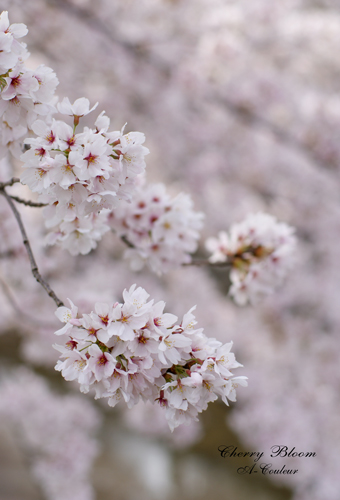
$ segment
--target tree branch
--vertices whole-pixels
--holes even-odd
[[[49,284],[44,280],[39,272],[38,267],[33,254],[20,214],[16,208],[14,204],[10,195],[6,192],[5,187],[12,184],[18,180],[14,180],[13,182],[9,181],[9,183],[1,183],[0,188],[0,192],[6,199],[18,223],[22,236],[24,245],[28,255],[30,261],[32,273],[38,283],[40,283],[47,293],[54,301],[58,307],[63,306],[63,302],[57,297],[55,293],[51,288]]]
[[[182,266],[200,266],[219,267],[230,267],[232,266],[232,262],[228,261],[224,262],[211,262],[207,259],[194,259],[189,263],[183,263]]]
[[[0,182],[0,190],[4,190],[5,187],[11,186],[15,183],[21,182],[20,181],[20,179],[15,177],[13,177],[13,178],[6,182]]]
[[[124,234],[123,236],[122,234],[121,239],[129,248],[136,248],[135,245],[130,242]]]
[[[48,205],[44,203],[42,203],[34,202],[29,200],[25,200],[17,196],[11,195],[10,196],[11,198],[19,203],[21,203],[27,206],[36,207],[43,207]],[[0,190],[3,191],[5,187],[11,186],[16,183],[20,182],[19,178],[14,177],[8,181],[4,182],[0,182]]]
[[[25,200],[19,197],[12,195],[10,195],[11,198],[17,202],[23,204],[27,206],[34,207],[44,207],[48,205],[45,203],[34,202],[30,200]]]

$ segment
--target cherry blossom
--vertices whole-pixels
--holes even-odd
[[[230,262],[231,266],[230,276],[231,284],[229,293],[240,306],[249,302],[256,303],[263,297],[272,293],[276,287],[280,285],[288,270],[292,267],[294,251],[296,242],[294,235],[294,229],[286,224],[277,222],[273,216],[261,213],[251,214],[242,222],[231,226],[229,233],[220,232],[217,238],[209,238],[206,242],[207,249],[212,252],[209,262]]]
[[[23,139],[28,136],[31,131],[32,123],[39,117],[46,121],[50,121],[52,114],[56,111],[54,105],[54,94],[58,81],[55,74],[51,69],[41,65],[34,71],[30,70],[25,66],[25,62],[29,56],[25,44],[17,40],[27,34],[27,27],[23,24],[17,24],[9,25],[8,11],[3,11],[0,16],[0,104],[1,132],[0,157],[4,157],[8,150],[16,157],[20,156],[21,148]]]
[[[25,143],[31,145],[30,149],[21,156],[25,170],[21,177],[22,183],[27,184],[33,192],[38,192],[49,205],[45,210],[46,224],[52,230],[46,238],[47,244],[53,245],[58,243],[73,255],[86,254],[96,247],[103,234],[109,230],[109,226],[105,223],[107,211],[119,205],[122,199],[130,200],[134,190],[134,183],[137,176],[145,171],[144,156],[149,152],[142,144],[145,140],[143,133],[123,135],[119,132],[108,132],[105,128],[101,134],[97,129],[84,128],[83,132],[74,133],[79,123],[79,117],[89,113],[97,106],[89,110],[89,100],[80,97],[72,106],[66,99],[59,107],[65,114],[78,113],[73,132],[70,125],[62,121],[53,120],[51,126],[40,120],[33,122],[32,129],[37,137],[26,139]],[[135,160],[127,161],[125,156],[131,154]],[[103,120],[102,113],[99,118]]]
[[[119,236],[124,236],[133,247],[126,250],[125,255],[131,262],[132,269],[139,270],[147,263],[152,270],[159,274],[166,272],[182,264],[191,262],[190,253],[194,253],[198,247],[199,232],[202,227],[203,213],[193,211],[193,204],[189,195],[182,193],[173,198],[169,196],[163,184],[142,184],[135,192],[132,203],[123,203],[109,215],[109,223]]]
[[[96,303],[94,312],[79,318],[74,317],[77,311],[71,301],[72,310],[61,306],[56,312],[57,317],[67,324],[55,334],[69,336],[64,345],[54,345],[62,354],[56,366],[66,380],[75,380],[79,382],[81,391],[87,393],[91,388],[95,389],[95,398],[108,398],[109,406],[114,406],[123,399],[129,408],[135,405],[141,400],[159,403],[165,410],[165,416],[171,430],[183,423],[189,423],[197,418],[198,413],[206,409],[209,401],[214,401],[220,394],[223,401],[228,405],[228,398],[235,400],[236,379],[239,385],[247,386],[246,377],[234,377],[230,370],[241,366],[230,351],[232,344],[223,345],[215,339],[208,339],[201,330],[194,330],[195,318],[190,310],[179,325],[177,316],[167,313],[163,314],[164,302],[154,304],[153,300],[148,301],[149,295],[143,288],[134,285],[123,292],[124,303],[110,305],[103,303]],[[197,349],[195,345],[198,340],[200,344],[200,353],[204,359],[197,358]],[[190,317],[190,333],[187,323]]]

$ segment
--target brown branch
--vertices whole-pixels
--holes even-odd
[[[123,236],[122,234],[121,239],[129,248],[136,248],[135,245],[130,242],[124,234]]]
[[[25,200],[19,197],[12,195],[10,195],[11,198],[17,202],[23,204],[27,206],[34,207],[44,207],[48,205],[45,203],[34,202],[30,200]]]
[[[20,181],[20,179],[15,177],[14,177],[8,181],[4,182],[0,182],[0,190],[4,190],[5,187],[11,186],[15,183],[21,182]]]
[[[182,266],[198,266],[221,267],[231,267],[232,265],[233,264],[229,261],[223,262],[210,262],[209,260],[205,259],[194,259],[189,263],[183,263]]]
[[[5,191],[4,186],[0,186],[0,192],[6,199],[18,223],[22,236],[24,245],[28,255],[30,261],[32,274],[45,290],[49,296],[53,299],[57,306],[59,307],[64,305],[62,301],[57,297],[55,293],[51,288],[49,284],[44,280],[39,272],[26,232],[20,214],[16,208],[12,200],[10,195]],[[12,185],[7,183],[2,183],[6,185]]]
[[[43,203],[39,203],[28,200],[25,200],[17,196],[11,195],[11,198],[19,203],[21,203],[27,206],[36,207],[43,207],[47,205],[48,204]],[[19,178],[14,177],[8,181],[4,182],[0,182],[0,190],[2,190],[3,191],[5,187],[11,186],[16,183],[20,182]]]

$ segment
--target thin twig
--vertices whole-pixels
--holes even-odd
[[[11,186],[15,183],[21,182],[20,181],[20,179],[15,177],[14,177],[8,181],[4,182],[0,182],[0,190],[2,190],[6,187]]]
[[[11,198],[14,200],[27,206],[36,207],[43,207],[47,205],[48,204],[35,202],[29,200],[25,200],[19,197],[12,195],[11,194]],[[14,177],[8,181],[4,182],[0,182],[0,190],[4,190],[5,187],[11,186],[16,183],[20,182],[19,178]]]
[[[10,195],[11,198],[17,202],[23,204],[27,206],[34,207],[44,207],[48,205],[46,203],[42,203],[36,202],[29,200],[25,200],[19,197],[12,195]]]
[[[136,248],[135,245],[130,242],[124,234],[123,236],[122,234],[121,239],[129,248]]]
[[[223,262],[210,262],[209,260],[205,259],[193,259],[191,262],[187,263],[183,263],[182,266],[200,266],[219,267],[231,267],[232,265],[233,264],[229,261]]]
[[[5,191],[4,187],[0,187],[0,192],[6,199],[17,221],[22,235],[23,241],[25,247],[30,261],[32,273],[36,280],[40,283],[47,293],[54,301],[58,307],[63,306],[63,302],[57,297],[55,293],[51,288],[49,284],[44,280],[39,272],[29,241],[21,218],[20,214],[16,208],[12,200],[10,195]]]

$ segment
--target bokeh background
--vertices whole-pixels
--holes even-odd
[[[179,269],[159,278],[148,271],[133,273],[122,257],[125,246],[109,233],[90,255],[75,258],[58,248],[42,248],[44,227],[39,209],[20,207],[41,270],[61,298],[69,297],[88,311],[96,301],[120,300],[122,290],[135,282],[146,288],[154,299],[167,301],[167,310],[180,316],[196,303],[198,321],[207,334],[225,342],[233,339],[237,359],[245,366],[236,373],[249,376],[249,388],[239,390],[238,401],[228,408],[215,402],[201,417],[201,427],[183,427],[176,436],[169,435],[158,416],[143,408],[129,412],[110,409],[81,395],[52,370],[58,354],[51,348],[58,323],[54,316],[54,305],[33,280],[13,217],[2,200],[0,207],[0,334],[0,500],[78,500],[213,499],[340,500],[340,422],[339,418],[340,380],[339,248],[340,234],[340,59],[340,2],[336,0],[85,0],[0,0],[0,10],[9,10],[10,22],[24,22],[30,30],[25,40],[31,53],[29,65],[46,64],[54,69],[60,81],[56,94],[74,99],[85,96],[105,110],[114,129],[143,131],[151,154],[146,158],[148,182],[164,182],[172,193],[187,192],[193,197],[196,209],[206,214],[198,256],[205,256],[204,240],[244,218],[250,212],[265,211],[294,226],[299,242],[294,268],[281,289],[256,307],[236,307],[227,296],[227,271],[198,268]],[[223,459],[216,448],[224,444],[236,445],[239,450],[265,451],[265,462],[300,470],[296,475],[238,475],[236,467],[253,464],[244,459]],[[270,459],[270,446],[283,445],[301,452],[316,452],[316,457]],[[14,173],[5,161],[1,163],[3,181]]]

